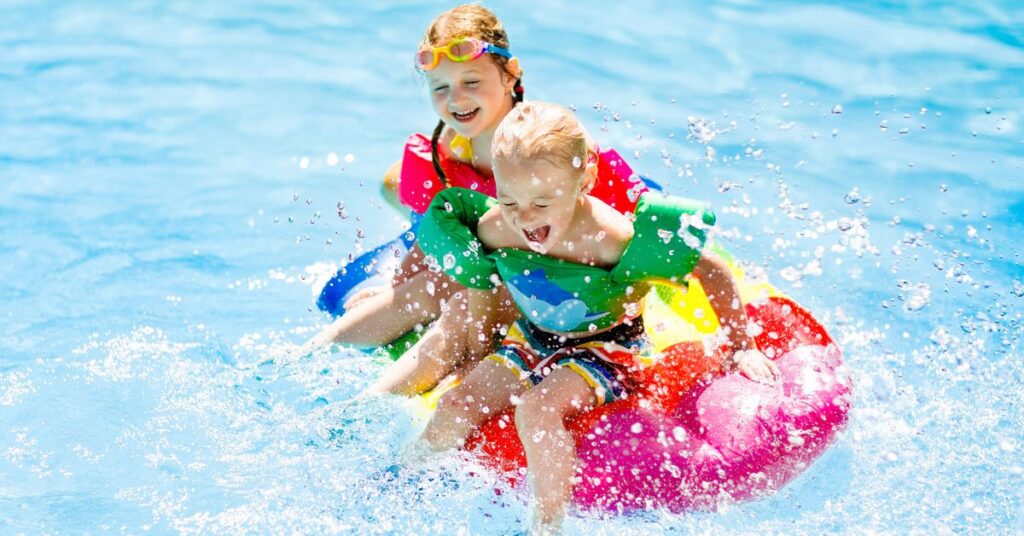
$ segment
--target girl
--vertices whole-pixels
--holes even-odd
[[[383,193],[394,203],[409,207],[415,216],[424,212],[436,194],[451,185],[495,195],[490,146],[496,127],[512,108],[523,100],[522,71],[517,58],[512,55],[505,30],[494,14],[482,6],[469,4],[456,7],[436,17],[427,30],[415,59],[417,68],[424,74],[439,121],[430,138],[416,133],[408,139],[402,160],[392,165],[384,176]],[[344,305],[345,313],[303,347],[303,353],[336,342],[370,346],[384,345],[417,326],[442,318],[383,377],[370,391],[414,394],[430,389],[469,355],[486,355],[493,341],[489,334],[481,335],[481,315],[494,314],[497,325],[513,321],[517,313],[499,293],[492,296],[494,304],[472,312],[460,285],[445,275],[427,269],[421,250],[414,244],[401,265],[400,274],[387,286],[367,289],[352,296]],[[639,195],[647,189],[614,150],[598,152],[598,181],[593,194],[622,212],[631,212]],[[320,301],[333,290],[329,283]]]
[[[729,269],[720,259],[701,251],[714,215],[693,202],[649,193],[640,199],[632,220],[589,194],[597,175],[596,157],[586,131],[565,108],[533,101],[511,111],[498,128],[492,144],[498,204],[472,191],[453,189],[438,194],[421,226],[420,241],[427,254],[452,260],[444,265],[469,290],[471,303],[481,291],[487,303],[491,286],[505,285],[523,316],[512,325],[499,349],[480,362],[459,385],[443,396],[422,437],[429,447],[440,450],[458,446],[485,418],[516,403],[515,423],[526,453],[531,487],[536,499],[534,522],[541,531],[558,525],[570,500],[576,460],[575,444],[563,421],[599,405],[627,396],[647,344],[639,304],[654,279],[681,281],[689,272],[700,279],[725,333],[733,365],[749,378],[766,382],[778,377],[775,365],[758,350],[746,330],[747,319]]]

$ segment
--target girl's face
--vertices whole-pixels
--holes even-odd
[[[439,117],[459,134],[467,138],[474,138],[482,133],[493,132],[512,106],[512,90],[515,80],[496,64],[488,54],[467,62],[454,62],[443,56],[437,67],[427,72],[426,76],[433,106]]]
[[[580,170],[563,166],[558,166],[544,159],[538,159],[528,162],[495,162],[495,177],[500,210],[504,219],[529,248],[540,253],[546,253],[563,240],[572,238],[571,233],[585,188],[590,181],[580,177]],[[596,166],[588,165],[584,173],[596,172]]]

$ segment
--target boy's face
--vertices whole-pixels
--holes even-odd
[[[426,76],[433,106],[439,117],[459,134],[470,139],[488,131],[493,131],[512,107],[511,90],[515,81],[487,55],[475,59],[465,62],[453,62],[446,57],[442,58],[437,67],[427,72]]]
[[[581,178],[581,170],[567,166],[558,166],[544,159],[535,159],[528,162],[511,162],[499,160],[494,163],[495,178],[500,209],[503,218],[530,249],[545,254],[569,234],[583,193],[584,182]]]

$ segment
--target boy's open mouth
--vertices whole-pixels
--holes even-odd
[[[543,244],[548,237],[550,230],[550,226],[542,226],[531,230],[523,229],[523,232],[528,242],[539,244]]]
[[[456,112],[452,112],[452,116],[459,122],[467,122],[472,120],[479,112],[480,108],[476,108],[468,112],[462,113]]]

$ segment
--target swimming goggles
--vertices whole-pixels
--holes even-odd
[[[492,53],[508,58],[513,58],[509,50],[481,40],[470,38],[455,38],[445,46],[421,49],[416,54],[415,59],[417,67],[425,72],[436,68],[440,61],[442,53],[454,62],[467,62],[478,58],[487,53]]]

